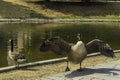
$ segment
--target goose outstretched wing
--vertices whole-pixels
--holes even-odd
[[[108,43],[106,43],[103,41],[99,39],[94,39],[92,40],[86,44],[86,48],[88,53],[100,52],[101,54],[106,56],[109,57],[113,57],[111,58],[115,57],[115,55],[113,51],[113,50]]]

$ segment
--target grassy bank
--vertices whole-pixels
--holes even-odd
[[[41,66],[39,66],[28,68],[21,70],[16,70],[4,73],[1,73],[0,76],[0,80],[36,80],[38,78],[50,75],[56,74],[61,72],[65,72],[64,71],[66,67],[66,62],[62,62],[60,63],[47,65]],[[120,59],[120,55],[119,53],[115,55],[118,57],[113,59],[111,58],[107,58],[103,56],[98,56],[90,57],[85,59],[82,66],[85,67],[98,65],[96,64],[99,64],[113,61],[118,60]],[[75,70],[79,68],[79,64],[77,65],[71,64],[68,66],[72,69],[70,70]]]
[[[20,18],[24,19],[25,18],[32,18],[30,17],[34,18],[38,17],[45,18],[47,17],[43,15],[39,13],[39,14],[27,7],[19,5],[16,5],[16,4],[3,1],[0,1],[0,18]]]
[[[3,18],[45,18],[43,17],[50,18],[93,18],[91,19],[96,18],[100,18],[105,19],[103,18],[112,19],[120,19],[120,5],[119,1],[118,3],[113,2],[111,3],[96,3],[98,2],[92,3],[87,3],[89,4],[78,2],[47,2],[37,1],[33,2],[26,0],[28,1],[22,0],[4,0],[2,1],[1,1],[0,5],[1,5],[0,9],[1,13],[0,11],[0,16]]]

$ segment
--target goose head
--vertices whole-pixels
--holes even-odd
[[[13,44],[13,39],[9,39],[9,43],[12,44]]]

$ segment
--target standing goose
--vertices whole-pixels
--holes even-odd
[[[19,63],[26,62],[27,60],[24,55],[25,54],[22,54],[18,52],[14,51],[14,41],[13,40],[9,40],[10,42],[10,46],[11,46],[9,50],[8,55],[11,60],[15,62],[16,65],[17,63],[17,68],[19,68]]]
[[[66,71],[69,71],[70,70],[68,66],[68,61],[70,61],[76,64],[80,64],[80,71],[81,69],[81,64],[82,62],[86,57],[88,53],[99,52],[101,52],[101,54],[107,57],[113,57],[111,58],[115,57],[114,53],[111,47],[106,43],[101,40],[97,39],[94,39],[86,44],[86,46],[81,40],[80,42],[80,38],[78,38],[79,40],[75,45],[71,45],[59,37],[52,37],[54,38],[50,38],[44,41],[40,47],[40,51],[45,52],[50,50],[57,54],[63,54],[64,52],[68,53],[67,62],[67,66]]]

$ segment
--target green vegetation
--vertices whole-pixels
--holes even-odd
[[[36,1],[26,0],[28,1],[20,0],[5,0],[0,2],[0,18],[92,18],[92,19],[96,18],[100,19],[99,18],[105,19],[103,18],[114,19],[120,19],[120,3],[118,2],[113,2],[109,3],[103,2],[92,2],[88,3],[80,2],[71,2],[55,1],[46,2],[44,1]]]
[[[39,14],[32,10],[26,7],[22,6],[9,3],[8,2],[0,1],[0,18],[32,18],[30,17],[35,18],[37,17],[40,18],[38,17],[43,18],[47,18],[41,14]]]
[[[62,2],[58,2],[46,3],[42,2],[44,3],[38,2],[40,3],[33,3],[37,5],[39,5],[37,4],[44,6],[45,9],[48,9],[60,12],[66,15],[57,16],[54,18],[120,18],[119,15],[120,15],[120,11],[118,10],[120,7],[120,3],[98,3],[96,2],[87,4],[85,3],[77,2],[71,3],[73,2],[66,2],[68,3]]]

